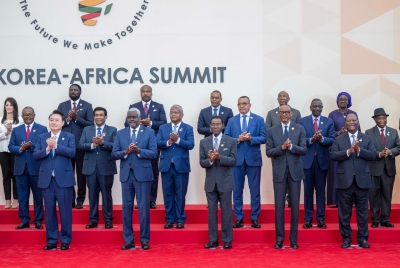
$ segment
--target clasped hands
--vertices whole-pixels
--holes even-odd
[[[100,135],[98,135],[92,138],[92,144],[93,148],[97,148],[95,147],[100,146],[104,144],[104,140],[102,136]]]
[[[322,130],[317,131],[313,136],[312,135],[311,142],[320,141],[321,141],[323,136],[322,135]]]
[[[140,154],[140,148],[138,146],[137,142],[129,144],[128,148],[124,151],[125,156],[126,155],[130,153],[135,153]]]
[[[146,126],[150,126],[151,121],[150,120],[150,115],[148,115],[148,117],[144,119],[140,120],[140,125],[148,127]]]
[[[353,143],[348,151],[348,153],[349,155],[354,152],[360,153],[360,151],[359,142],[357,138],[354,143]]]
[[[26,150],[31,147],[32,147],[32,142],[30,141],[28,142],[23,142],[21,143],[20,152],[22,152]]]
[[[177,133],[170,133],[170,139],[168,140],[168,144],[171,145],[171,144],[176,142],[176,140],[177,142],[179,138],[179,134]]]
[[[284,151],[290,148],[292,144],[290,140],[288,138],[281,147],[282,150]]]
[[[5,136],[6,134],[6,136],[10,133],[12,132],[12,123],[8,122],[9,123],[5,123],[4,125],[6,128]]]
[[[56,149],[57,147],[57,145],[56,138],[50,137],[52,138],[48,138],[46,141],[47,145],[46,150],[48,152],[53,149]]]
[[[380,159],[381,158],[385,158],[393,154],[392,153],[386,146],[379,154]]]
[[[214,150],[209,150],[208,153],[209,158],[211,162],[215,162],[213,161],[216,160],[220,159],[220,155],[218,151],[219,150],[215,148]]]
[[[70,122],[68,121],[73,121],[77,119],[78,117],[78,112],[80,111],[76,110],[70,110],[68,113],[67,121]]]
[[[250,133],[246,132],[244,132],[241,134],[240,135],[237,140],[239,142],[245,141],[249,141],[251,140],[251,136]]]
[[[340,130],[339,132],[338,130],[337,136],[343,135],[342,134],[347,132],[347,129],[344,127],[343,126]]]

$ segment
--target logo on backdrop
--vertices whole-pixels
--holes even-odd
[[[98,31],[92,31],[92,36],[83,28],[80,37],[84,36],[88,40],[79,42],[70,38],[71,34],[66,33],[56,27],[60,24],[54,23],[49,23],[48,15],[45,11],[52,8],[55,4],[54,0],[48,0],[36,1],[24,0],[19,2],[20,7],[32,30],[42,37],[43,41],[50,42],[62,48],[76,50],[96,50],[110,47],[113,43],[126,39],[126,37],[134,32],[134,29],[138,27],[139,23],[145,20],[145,15],[149,6],[150,0],[133,0],[118,3],[118,7],[113,9],[113,13],[110,14],[113,4],[104,0],[86,0],[78,1],[78,9],[75,9],[76,14],[66,14],[65,10],[69,10],[68,7],[70,1],[57,2],[57,9],[64,13],[57,15],[57,19],[66,21],[59,23],[70,26],[67,29],[71,30],[72,26],[78,27],[72,22],[70,22],[70,16],[76,18],[80,17],[82,21],[81,27],[90,26],[97,26],[87,28],[104,30],[106,24],[109,31],[110,21],[103,23],[105,15],[118,17],[118,21],[114,18],[111,22],[119,23],[125,19],[122,15],[127,10],[135,10],[126,19],[124,28],[116,30],[113,35],[99,39],[103,34]],[[35,7],[39,5],[39,9]],[[34,14],[32,10],[36,10]]]
[[[82,15],[81,18],[84,25],[89,26],[94,26],[97,24],[97,20],[95,18],[101,17],[100,16],[102,11],[102,7],[95,7],[98,5],[104,2],[106,2],[106,0],[85,0],[83,1],[79,1],[79,11],[82,12],[87,13],[89,14]],[[107,5],[104,11],[104,15],[106,15],[110,13],[113,4],[112,3]]]

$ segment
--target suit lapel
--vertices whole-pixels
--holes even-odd
[[[282,145],[285,142],[283,134],[282,124],[280,122],[279,127],[276,128],[276,134],[279,138],[281,140],[280,144]],[[289,133],[290,135],[290,132]]]
[[[274,117],[275,115],[276,122],[279,122],[280,124],[281,120],[278,113],[279,113],[279,107],[275,109],[274,108],[273,115]]]
[[[382,139],[380,135],[380,133],[377,127],[375,125],[373,128],[373,134],[375,139],[378,140],[379,143],[382,147],[383,149],[385,146],[382,141]],[[386,131],[387,133],[387,128]],[[385,136],[386,138],[386,135]]]

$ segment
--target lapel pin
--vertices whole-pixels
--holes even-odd
[[[291,130],[294,130],[294,127],[292,127]]]
[[[323,122],[320,123],[323,124]]]
[[[36,130],[33,130],[33,132],[36,132]]]
[[[154,108],[154,105],[151,106]]]
[[[82,106],[82,104],[79,105]]]
[[[252,119],[254,118],[250,116],[249,118]]]
[[[362,142],[362,138],[361,139],[360,137],[359,142]]]
[[[224,114],[224,112],[221,112],[221,114]]]
[[[387,132],[387,136],[391,135],[390,134],[390,132]]]
[[[224,147],[224,144],[221,144],[221,147]]]
[[[278,111],[276,111],[276,114],[278,114]]]
[[[103,133],[102,136],[106,136],[106,133]]]
[[[182,128],[180,128],[179,131],[182,131]]]
[[[140,132],[143,132],[143,130],[140,130]]]
[[[61,139],[64,140],[64,138]]]

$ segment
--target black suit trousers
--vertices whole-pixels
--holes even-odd
[[[372,182],[372,186],[369,191],[369,196],[370,208],[372,215],[372,219],[371,217],[372,222],[384,222],[389,221],[391,210],[391,206],[392,196],[394,181],[394,176],[389,176],[385,168],[381,176],[371,176]]]
[[[77,190],[77,198],[76,196],[75,189],[73,191],[73,198],[72,200],[74,203],[76,197],[76,203],[84,203],[86,194],[86,176],[82,174],[84,155],[85,155],[85,151],[76,150],[75,158],[71,158],[71,162],[74,169],[74,172],[76,172]]]

